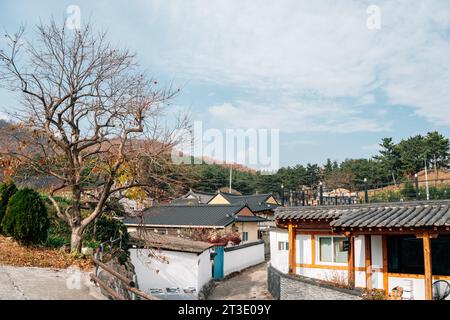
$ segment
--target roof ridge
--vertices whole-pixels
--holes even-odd
[[[276,209],[280,211],[289,210],[303,209],[312,210],[335,209],[342,209],[366,207],[380,207],[387,206],[389,207],[394,206],[417,205],[450,205],[450,198],[445,200],[434,200],[412,201],[403,201],[376,203],[367,203],[344,205],[330,205],[308,206],[301,206],[283,207],[281,206]]]

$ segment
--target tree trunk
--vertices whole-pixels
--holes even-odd
[[[82,231],[83,231],[81,227],[74,227],[72,228],[71,239],[71,252],[76,253],[82,252],[81,251],[81,245],[82,245],[81,241],[82,235]]]

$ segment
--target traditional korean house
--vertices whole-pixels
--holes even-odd
[[[219,192],[207,202],[210,204],[224,204],[243,205],[247,205],[256,215],[261,216],[272,221],[274,217],[274,210],[280,205],[277,201],[272,194],[241,195],[232,194],[230,193]]]
[[[206,204],[216,195],[213,193],[208,193],[204,192],[194,191],[191,189],[189,192],[183,195],[182,196],[171,201],[171,204],[176,205],[180,205],[199,204]]]
[[[142,211],[136,216],[124,219],[124,223],[130,232],[134,231],[139,227],[150,229],[162,234],[177,235],[184,233],[190,234],[195,230],[205,230],[231,232],[239,233],[241,237],[242,243],[247,243],[259,241],[258,228],[258,224],[267,220],[258,216],[246,205],[216,205],[198,204],[196,205],[168,205],[151,207]]]
[[[381,289],[388,295],[394,288],[402,287],[404,299],[436,299],[436,288],[446,281],[450,282],[450,201],[425,201],[423,202],[411,202],[334,206],[278,208],[275,213],[277,228],[272,229],[270,237],[271,247],[271,266],[283,273],[288,273],[335,283],[340,285],[344,284],[354,288]]]

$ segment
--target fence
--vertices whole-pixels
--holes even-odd
[[[105,290],[116,300],[126,300],[126,298],[119,294],[115,289],[111,287],[99,277],[100,268],[121,282],[126,290],[128,290],[131,294],[132,300],[138,300],[137,296],[145,300],[160,300],[157,298],[149,295],[143,292],[137,288],[137,279],[135,274],[132,280],[127,278],[114,270],[110,267],[103,263],[103,256],[105,248],[107,248],[109,243],[110,252],[111,251],[115,243],[119,242],[119,248],[123,247],[122,246],[122,237],[113,240],[112,238],[105,242],[101,243],[96,253],[95,254],[95,258],[92,259],[95,267],[94,272],[90,274],[91,281],[92,281],[101,287]]]
[[[348,185],[334,186],[336,188],[331,188],[324,184],[320,183],[319,185],[311,187],[305,187],[300,190],[282,190],[278,192],[280,201],[283,206],[290,206],[345,205],[363,203],[374,203],[393,202],[412,201],[435,200],[450,200],[450,178],[424,179],[420,179],[417,176],[413,179],[405,179],[394,184],[383,183],[370,184],[366,181],[358,185],[349,187]]]

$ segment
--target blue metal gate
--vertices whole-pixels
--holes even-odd
[[[222,246],[215,246],[214,266],[213,279],[218,280],[223,279],[224,275],[224,247]]]

